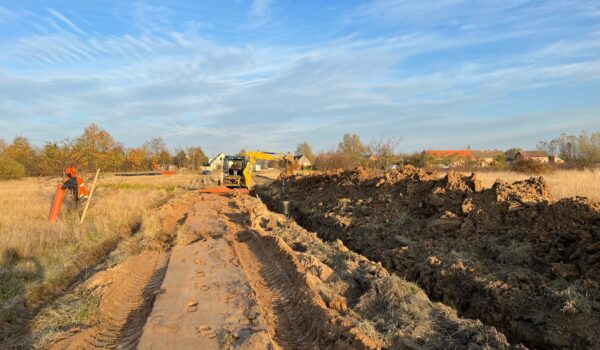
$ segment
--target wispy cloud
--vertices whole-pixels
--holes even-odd
[[[158,3],[145,1],[136,1],[131,4],[131,17],[138,28],[145,32],[159,32],[171,29],[171,11],[165,6]]]
[[[58,19],[63,23],[65,24],[71,29],[76,32],[80,34],[85,34],[85,32],[76,25],[70,20],[63,15],[63,14],[56,10],[51,8],[46,8],[47,11],[53,16]]]
[[[252,0],[250,5],[249,14],[251,21],[251,26],[256,27],[262,26],[266,23],[271,19],[272,11],[273,0]]]
[[[410,28],[414,30],[469,31],[476,29],[480,36],[501,32],[527,32],[539,35],[545,32],[554,31],[558,29],[567,30],[572,24],[580,22],[582,18],[591,17],[600,10],[600,4],[593,0],[582,0],[577,2],[548,0],[544,1],[530,0],[449,0],[416,2],[409,0],[371,0],[356,7],[349,15],[349,21],[371,22],[389,27]]]
[[[259,18],[263,18],[268,15],[269,9],[272,3],[272,0],[253,0],[253,1],[250,6],[250,12],[251,16],[257,17]]]
[[[18,19],[19,15],[13,11],[10,10],[4,7],[0,6],[0,24],[8,24]]]
[[[326,148],[345,131],[359,132],[367,139],[385,132],[404,134],[406,147],[427,147],[428,135],[435,135],[439,143],[451,146],[464,141],[469,134],[482,136],[473,140],[484,145],[494,131],[505,136],[513,123],[507,123],[508,118],[523,117],[532,107],[522,95],[543,90],[563,97],[562,109],[577,103],[563,96],[586,84],[600,87],[600,51],[597,28],[586,28],[575,35],[569,32],[542,37],[506,14],[523,17],[525,9],[515,11],[507,9],[537,6],[537,2],[513,1],[497,3],[504,12],[496,15],[485,11],[493,23],[512,21],[509,31],[487,31],[485,19],[478,19],[475,9],[467,9],[466,17],[474,27],[447,31],[419,24],[407,29],[365,33],[354,31],[315,43],[303,41],[273,43],[269,40],[236,40],[219,38],[199,25],[176,26],[171,16],[177,16],[172,10],[156,3],[139,2],[128,10],[136,30],[98,32],[94,20],[62,9],[49,9],[28,17],[47,30],[2,40],[0,54],[0,128],[5,135],[26,134],[38,142],[54,137],[72,136],[52,127],[49,119],[70,127],[66,132],[76,132],[94,120],[129,144],[139,143],[153,135],[164,136],[171,145],[191,145],[199,142],[226,147],[230,151],[250,147],[289,149],[299,140],[310,139],[317,148]],[[469,1],[447,0],[435,4],[385,0],[376,0],[360,7],[364,10],[362,17],[352,19],[361,23],[379,16],[419,18],[434,8],[445,13],[434,15],[443,23],[453,23],[453,16],[447,13],[473,4]],[[547,104],[536,106],[538,116],[558,119],[556,101],[543,101],[541,92],[533,97]],[[587,101],[571,125],[590,123],[599,106]],[[251,4],[251,16],[269,16],[271,1],[256,1]],[[233,127],[254,130],[232,140],[229,136]],[[510,46],[524,36],[528,38],[525,45]],[[486,123],[495,123],[493,132],[486,129]],[[456,130],[456,135],[443,135],[449,130]],[[400,6],[384,12],[385,6]],[[544,14],[554,13],[546,5]],[[261,27],[253,35],[264,35]],[[356,9],[348,9],[356,17]]]

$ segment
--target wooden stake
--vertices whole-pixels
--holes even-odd
[[[85,207],[80,220],[80,224],[83,224],[84,220],[90,204],[95,188],[100,171],[100,169],[97,169],[92,186],[90,192],[88,199],[86,202]]]

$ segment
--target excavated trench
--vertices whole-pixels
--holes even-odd
[[[240,194],[219,195],[188,193],[162,206],[156,215],[160,222],[158,232],[144,230],[140,240],[131,243],[141,249],[113,268],[97,273],[82,285],[99,297],[99,322],[89,328],[67,330],[54,344],[53,349],[137,348],[218,349],[413,349],[523,349],[508,343],[504,334],[478,321],[458,317],[454,310],[443,304],[432,302],[419,287],[389,272],[380,265],[350,250],[340,241],[324,242],[313,233],[271,211],[256,197]]]
[[[410,167],[405,167],[381,176],[361,169],[354,171],[285,179],[285,186],[279,181],[255,189],[271,210],[282,211],[281,201],[291,201],[291,214],[302,227],[315,232],[326,241],[340,240],[353,251],[379,262],[389,271],[400,277],[418,284],[432,300],[439,301],[456,309],[460,316],[478,320],[503,332],[511,343],[541,349],[591,349],[600,347],[600,204],[581,198],[554,201],[541,177],[509,184],[499,181],[490,189],[483,189],[475,176],[463,176],[452,173],[441,179],[437,174]]]
[[[475,176],[466,177],[451,173],[442,180],[435,174],[408,167],[380,176],[361,170],[286,179],[284,188],[279,181],[255,188],[270,210],[256,197],[240,194],[217,195],[188,193],[162,206],[158,212],[160,229],[155,233],[144,233],[136,244],[140,251],[114,268],[95,274],[84,286],[100,296],[100,323],[88,329],[69,331],[55,343],[54,349],[87,348],[182,348],[225,349],[313,349],[521,349],[525,348],[554,349],[562,348],[583,349],[600,348],[599,266],[600,256],[600,205],[581,198],[553,201],[541,178],[508,184],[499,182],[490,189],[482,189]],[[293,222],[279,214],[283,200],[289,200]]]

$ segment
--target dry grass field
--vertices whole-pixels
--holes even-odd
[[[48,215],[58,178],[33,178],[0,182],[0,338],[21,333],[27,337],[31,325],[30,321],[52,297],[60,295],[76,281],[93,272],[93,268],[120,242],[132,235],[152,221],[153,210],[180,193],[213,182],[212,178],[193,174],[181,174],[172,176],[119,177],[112,175],[102,175],[92,201],[88,215],[84,224],[79,224],[80,209],[70,207],[70,198],[66,197],[59,223],[48,223]],[[556,199],[577,196],[584,196],[600,201],[600,170],[590,171],[559,171],[543,175]],[[38,317],[37,323],[46,323],[35,327],[51,328],[53,332],[61,329],[70,322],[78,323],[87,316],[88,306],[94,304],[87,296],[79,296],[74,300],[69,299],[63,304],[71,304],[72,310],[65,316]],[[477,174],[484,186],[490,187],[497,178],[509,182],[526,179],[530,176],[509,172],[482,172]],[[256,181],[261,182],[268,178],[276,178],[278,174],[265,172]]]
[[[78,222],[78,212],[68,208],[68,203],[65,204],[61,221],[52,225],[47,220],[50,205],[58,179],[38,178],[0,182],[0,256],[3,266],[14,265],[29,277],[24,280],[25,287],[58,278],[67,266],[89,250],[106,241],[124,234],[129,234],[130,230],[139,224],[145,211],[156,206],[179,188],[192,188],[199,184],[199,176],[191,174],[169,176],[120,177],[108,175],[101,178],[86,222],[80,226]],[[600,170],[571,170],[554,172],[544,176],[555,198],[583,196],[600,200]],[[477,174],[486,187],[491,186],[497,178],[509,182],[525,179],[530,176],[511,172],[482,172]],[[6,298],[6,292],[2,293],[1,298]],[[36,274],[32,270],[39,270]]]
[[[179,175],[175,176],[129,177],[106,176],[101,179],[94,195],[86,222],[80,226],[78,222],[78,212],[70,208],[70,197],[66,196],[60,222],[50,224],[47,220],[50,206],[58,179],[34,178],[12,181],[0,182],[0,246],[4,250],[10,250],[15,256],[34,257],[39,260],[41,264],[51,269],[45,272],[46,277],[55,275],[54,265],[61,265],[75,253],[82,251],[86,248],[129,229],[140,221],[142,215],[147,208],[154,207],[180,186],[189,185],[194,175]]]
[[[600,168],[593,170],[562,170],[542,175],[547,183],[553,196],[557,199],[579,196],[587,197],[600,202]],[[485,187],[491,187],[497,178],[507,182],[512,182],[529,178],[530,175],[523,174],[505,171],[495,171],[493,172],[478,172],[477,175]]]
[[[59,294],[79,276],[91,268],[124,237],[128,237],[138,229],[149,209],[159,206],[179,191],[191,188],[200,181],[197,175],[183,175],[143,177],[118,177],[110,175],[101,176],[84,224],[79,224],[81,209],[73,208],[70,194],[65,197],[59,222],[49,224],[48,215],[58,178],[33,178],[0,182],[0,306],[0,337],[22,330],[17,321],[25,319],[53,295]]]

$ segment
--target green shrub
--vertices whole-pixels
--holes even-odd
[[[21,164],[14,160],[4,155],[0,155],[0,180],[18,179],[25,176],[25,167]]]

